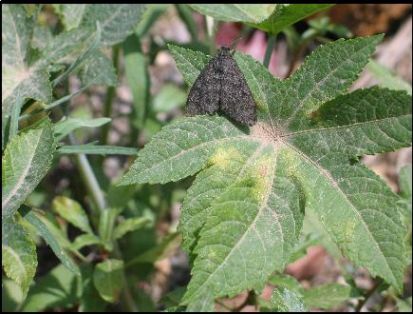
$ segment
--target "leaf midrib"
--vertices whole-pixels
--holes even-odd
[[[339,130],[345,128],[350,128],[354,126],[363,126],[371,124],[376,124],[387,121],[388,120],[396,120],[396,121],[405,117],[410,117],[412,113],[407,113],[409,114],[405,114],[395,117],[387,117],[380,119],[372,120],[361,122],[357,122],[350,124],[336,126],[320,128],[315,128],[298,131],[284,134],[279,137],[284,138],[295,136],[293,135],[298,135],[320,131],[332,131]]]

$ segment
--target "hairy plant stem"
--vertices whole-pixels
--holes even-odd
[[[267,44],[267,46],[264,57],[263,64],[267,69],[269,66],[270,61],[272,53],[274,49],[276,39],[276,35],[273,35],[269,37]]]
[[[105,199],[95,175],[89,163],[85,154],[75,154],[74,157],[78,165],[81,176],[86,188],[91,196],[100,216],[100,215],[106,208],[106,203]],[[73,135],[74,134],[69,134],[69,141],[71,145],[76,145],[77,143]]]
[[[104,105],[103,113],[103,117],[110,117],[112,112],[112,110],[113,100],[116,94],[116,87],[114,86],[110,86],[107,90],[107,94]],[[112,48],[112,60],[116,75],[118,72],[118,64],[120,47],[117,45]],[[110,124],[107,124],[102,127],[101,140],[102,145],[108,144],[107,143],[109,130],[110,128]]]

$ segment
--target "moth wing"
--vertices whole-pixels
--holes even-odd
[[[221,87],[220,110],[222,112],[229,117],[237,122],[251,126],[256,122],[256,105],[244,76],[232,56],[228,55],[223,61],[225,69],[224,76]]]
[[[189,115],[207,114],[211,114],[217,112],[219,108],[220,88],[221,84],[219,76],[216,72],[214,64],[216,61],[216,59],[212,59],[205,67],[197,78],[190,90],[187,100],[186,110]]]

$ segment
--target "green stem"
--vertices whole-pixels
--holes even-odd
[[[110,86],[107,91],[107,95],[104,106],[103,116],[106,117],[110,117],[112,112],[112,106],[114,97],[116,93],[116,87],[114,86]],[[118,45],[117,45],[113,47],[113,52],[112,59],[116,74],[117,72],[118,74],[118,67],[119,53],[120,49]],[[102,127],[101,142],[103,145],[107,143],[109,130],[110,128],[110,124],[107,124]]]
[[[263,64],[267,69],[269,66],[269,65],[272,53],[274,49],[276,39],[276,35],[273,35],[269,37],[266,50],[263,62]]]
[[[97,208],[99,212],[99,216],[106,208],[106,203],[105,198],[100,188],[99,184],[93,171],[85,155],[83,154],[76,154],[74,157],[78,165],[81,176],[83,181]],[[73,134],[69,134],[69,138],[70,144],[75,145],[77,144]]]
[[[126,275],[126,270],[124,270],[123,275],[124,284],[124,288],[122,290],[122,298],[127,309],[131,312],[137,312],[139,311],[138,307],[133,298],[133,296],[128,285],[128,283]],[[119,259],[123,260],[122,254],[120,250],[116,241],[114,241],[114,256]]]

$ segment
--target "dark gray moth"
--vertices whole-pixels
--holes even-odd
[[[221,114],[241,124],[252,126],[256,121],[256,106],[249,88],[243,74],[239,68],[231,53],[230,48],[222,47],[214,58],[209,61],[196,80],[189,93],[187,101],[187,114],[192,115],[212,114],[216,113]]]

